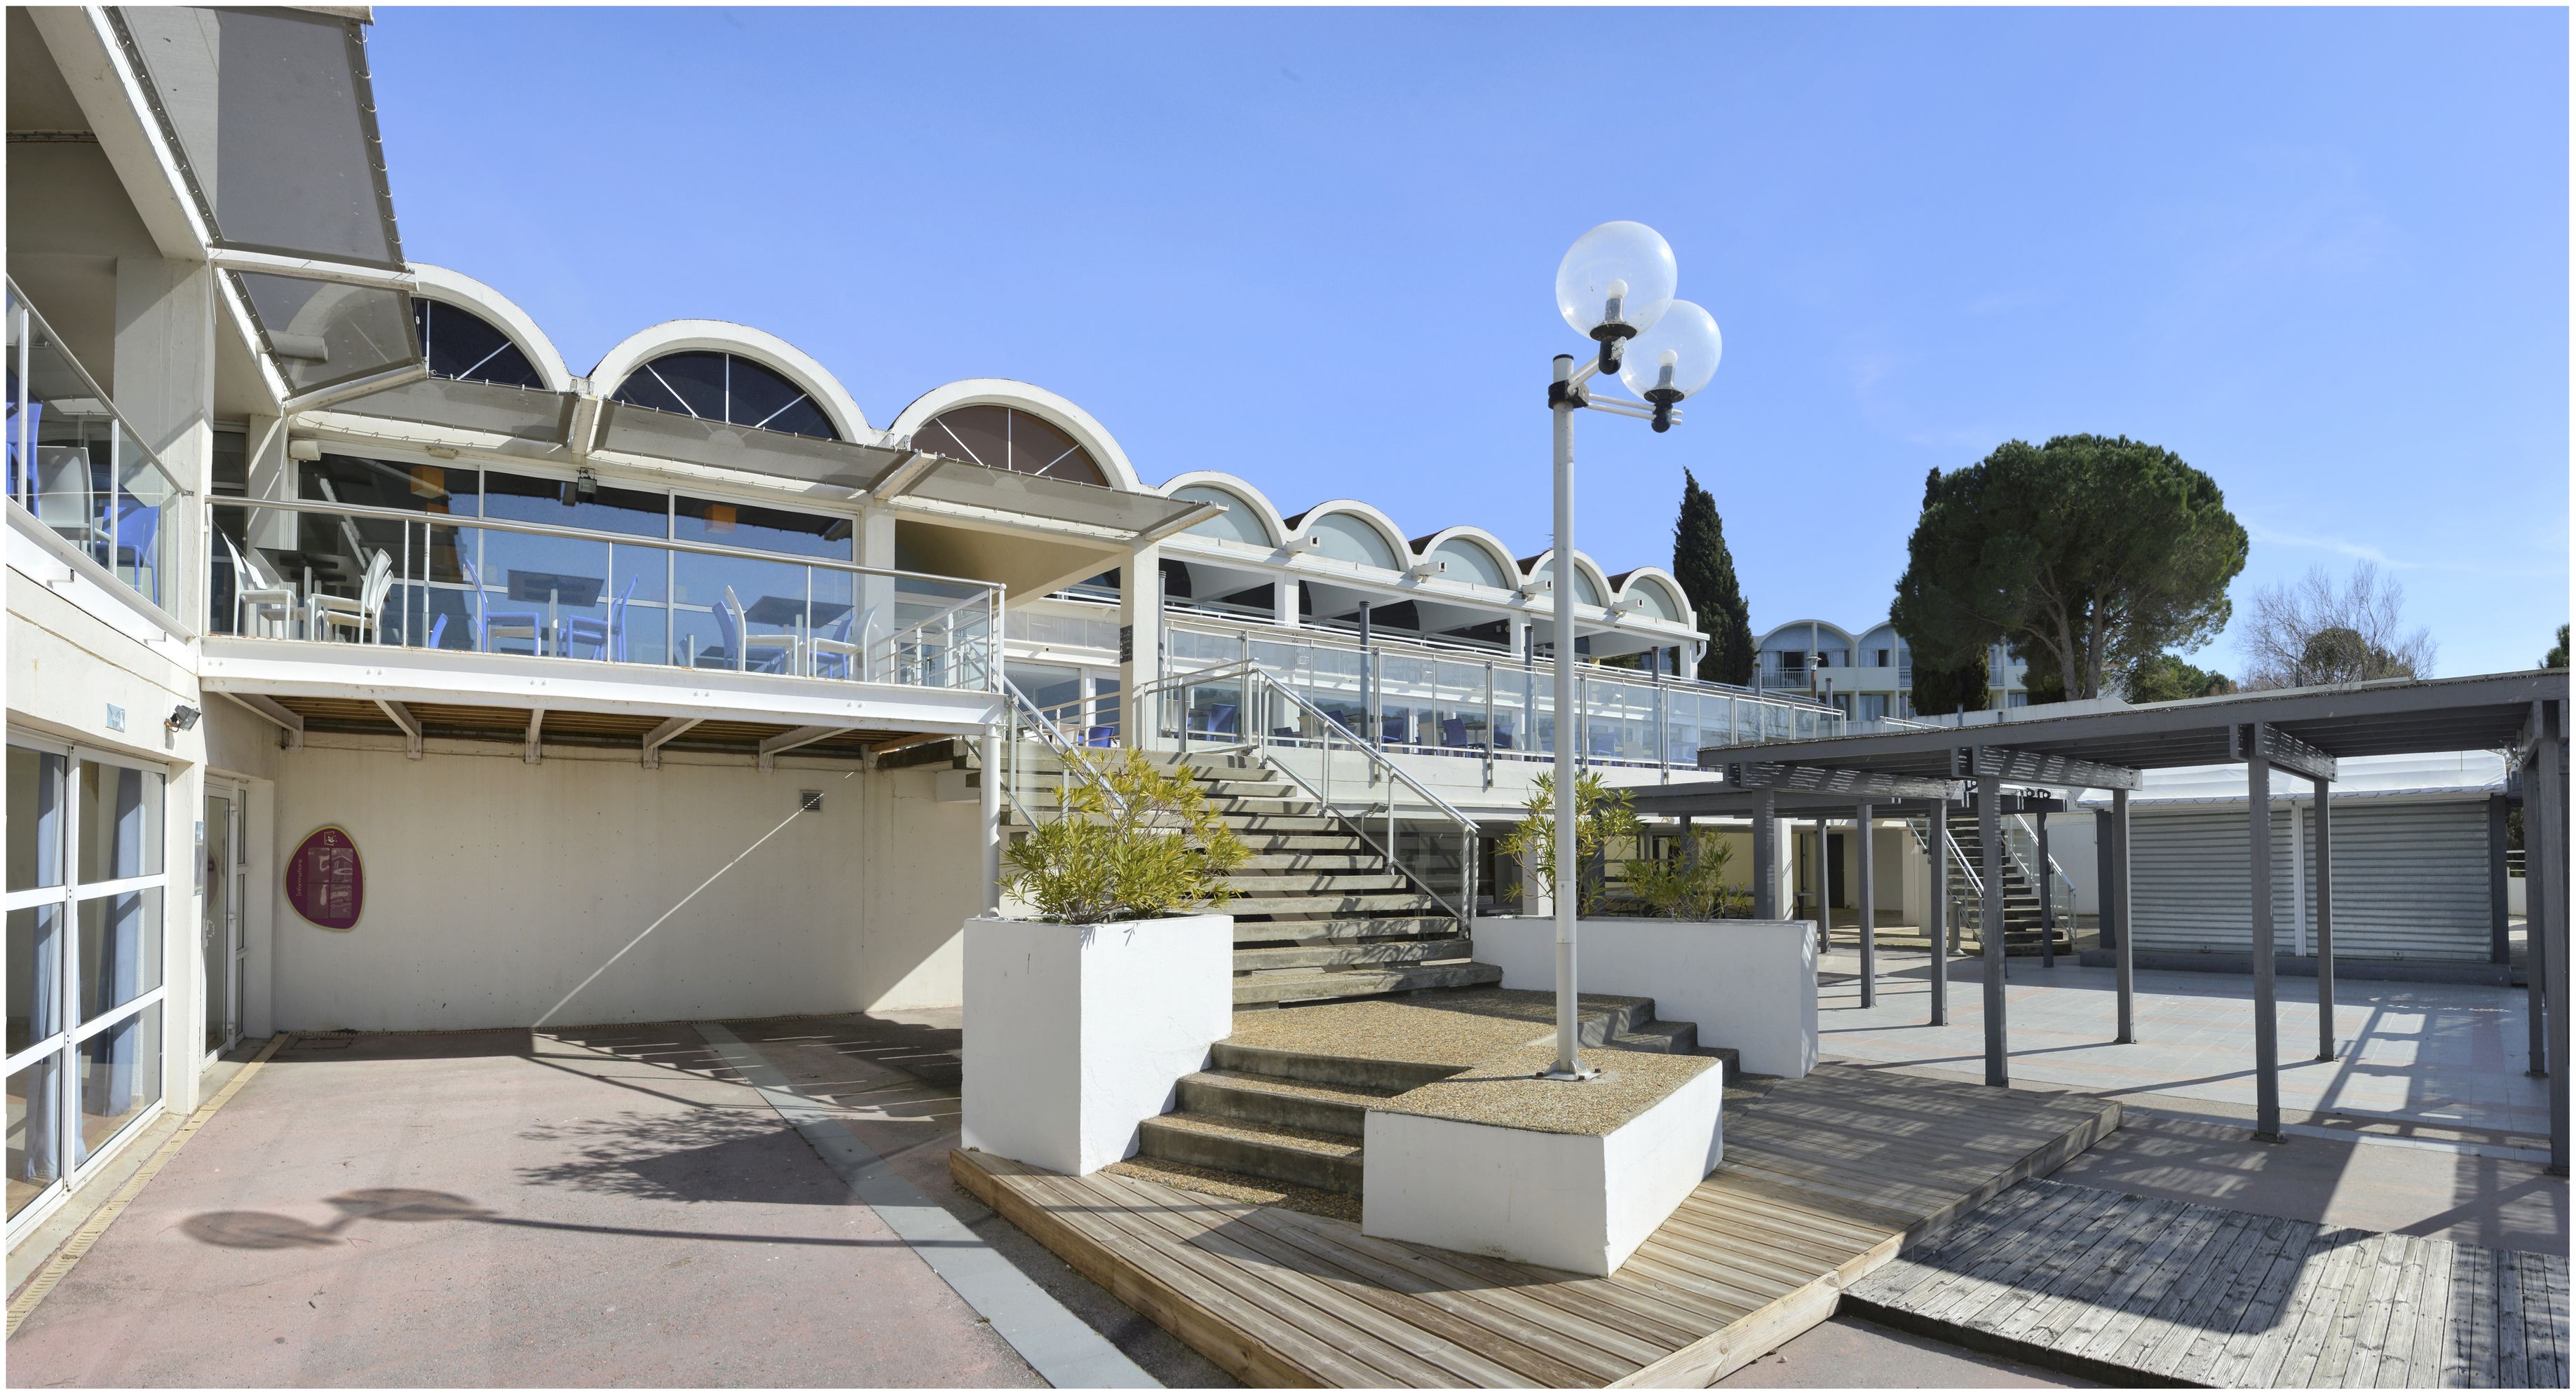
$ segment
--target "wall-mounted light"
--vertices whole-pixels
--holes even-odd
[[[175,733],[185,732],[195,726],[202,715],[202,709],[183,703],[176,706],[165,722],[165,728]]]
[[[1426,560],[1408,568],[1405,574],[1408,579],[1418,580],[1446,573],[1448,563],[1444,560]]]

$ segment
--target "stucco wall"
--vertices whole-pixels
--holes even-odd
[[[621,752],[552,750],[533,767],[512,746],[433,742],[428,757],[413,762],[392,742],[317,735],[276,763],[275,837],[282,856],[320,825],[338,824],[355,838],[366,873],[366,911],[351,932],[320,930],[293,913],[276,884],[274,981],[278,1027],[406,1030],[770,1015],[958,1003],[958,936],[979,897],[973,837],[976,806],[936,804],[926,774],[791,765],[763,774],[745,760],[667,754],[658,771]],[[557,1001],[667,912],[668,919],[548,1018]],[[821,811],[795,814],[804,789],[823,791]]]

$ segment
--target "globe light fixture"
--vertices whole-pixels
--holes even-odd
[[[1577,370],[1574,355],[1556,355],[1548,399],[1554,420],[1554,554],[1563,568],[1573,566],[1572,418],[1578,407],[1644,419],[1660,434],[1679,421],[1679,404],[1708,386],[1719,364],[1723,342],[1713,315],[1699,305],[1675,299],[1678,273],[1670,246],[1655,230],[1630,220],[1600,224],[1578,239],[1561,260],[1555,286],[1558,309],[1570,328],[1594,341],[1593,361]],[[1579,878],[1576,749],[1583,723],[1562,715],[1578,713],[1576,682],[1575,586],[1552,588],[1556,643],[1554,698],[1558,721],[1553,770],[1554,865],[1562,882]],[[1579,1082],[1597,1075],[1580,1063],[1576,975],[1577,896],[1562,886],[1550,886],[1556,934],[1557,1059],[1542,1078]],[[1593,377],[1613,376],[1638,395],[1636,400],[1596,397],[1588,388]]]

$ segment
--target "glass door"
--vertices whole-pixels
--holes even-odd
[[[205,799],[200,876],[202,889],[201,939],[204,1048],[209,1057],[231,1046],[240,1035],[239,997],[240,907],[236,874],[239,793],[228,785],[209,780]]]

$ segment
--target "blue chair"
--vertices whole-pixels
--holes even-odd
[[[866,633],[873,624],[876,608],[871,606],[864,613],[853,610],[846,611],[831,624],[810,639],[809,665],[813,676],[852,679],[860,677]],[[859,638],[852,640],[854,625]]]
[[[477,613],[477,647],[491,652],[492,643],[503,637],[526,637],[532,645],[531,653],[543,654],[543,637],[546,626],[543,614],[535,611],[496,611],[488,609],[488,599],[472,565],[459,559],[465,581],[475,598]]]
[[[1207,736],[1233,736],[1236,730],[1237,706],[1229,704],[1218,704],[1207,708],[1204,728],[1192,734]]]
[[[1115,726],[1106,724],[1096,724],[1087,727],[1082,745],[1088,748],[1109,748],[1114,744]]]
[[[606,619],[576,615],[565,622],[564,642],[566,654],[571,657],[583,657],[575,651],[576,646],[589,645],[597,651],[592,658],[625,662],[626,654],[624,619],[626,608],[640,577],[631,576],[622,593],[612,601]]]
[[[135,588],[159,603],[159,559],[154,544],[163,511],[160,506],[146,503],[127,495],[120,496],[117,532],[117,564],[135,574]],[[152,573],[152,584],[147,588],[140,579],[146,571]]]
[[[798,646],[796,638],[786,635],[752,635],[748,631],[742,605],[731,587],[727,585],[723,601],[713,608],[727,665],[739,671],[791,672]],[[774,650],[769,656],[756,664],[750,660],[749,649],[756,646]]]
[[[1447,717],[1440,720],[1441,736],[1441,744],[1445,747],[1467,747],[1471,745],[1467,733],[1465,717]]]
[[[1385,744],[1401,745],[1406,743],[1408,718],[1406,714],[1399,713],[1382,716],[1382,738]]]
[[[32,510],[32,473],[23,466],[19,458],[18,377],[12,372],[6,375],[6,421],[7,494]],[[28,441],[36,441],[45,404],[40,401],[30,401],[26,407],[26,428]]]
[[[1507,751],[1515,749],[1513,738],[1508,731],[1496,731],[1494,738],[1494,748],[1499,751]]]

